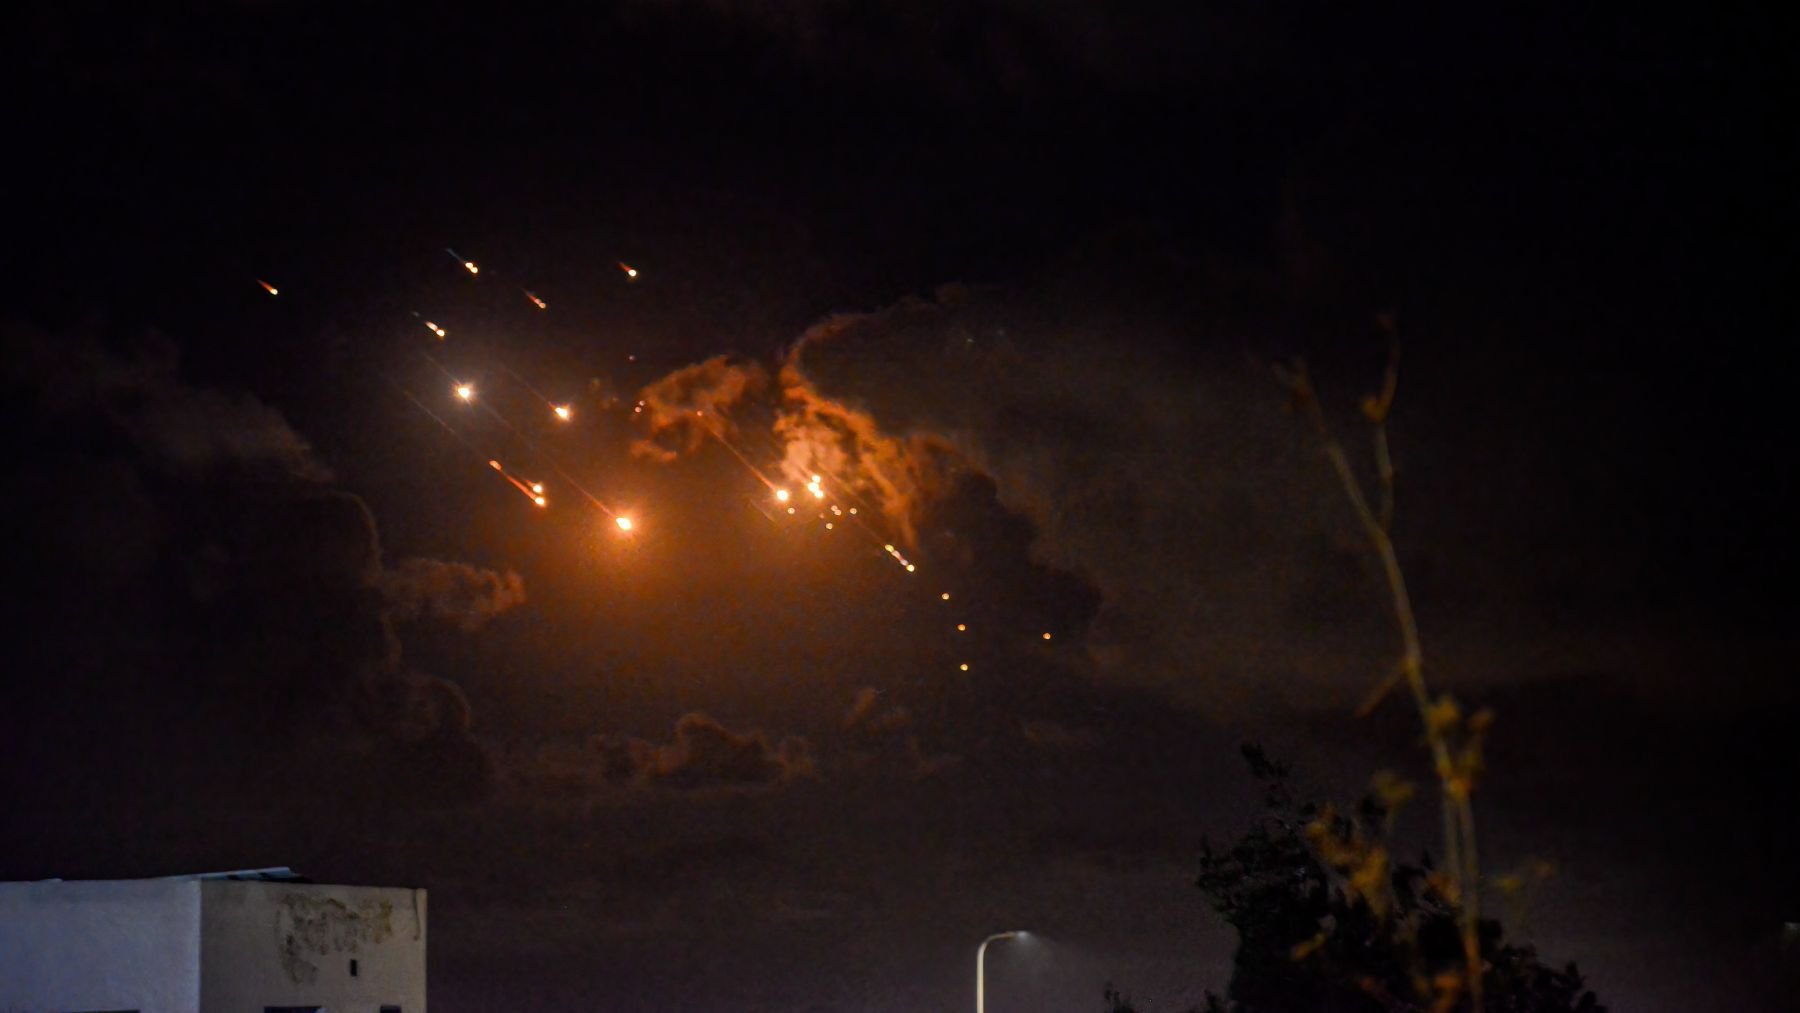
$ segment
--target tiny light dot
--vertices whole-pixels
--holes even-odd
[[[1047,641],[1052,639],[1052,634],[1049,632],[1045,632],[1042,636],[1043,639]]]
[[[960,670],[965,672],[970,670],[970,666],[968,663],[962,663],[959,667]]]
[[[956,629],[960,632],[967,630],[966,624],[958,623]]]

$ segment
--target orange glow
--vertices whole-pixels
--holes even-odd
[[[966,624],[959,623],[956,627],[957,631],[962,632],[966,632],[967,628]]]
[[[440,339],[444,339],[447,335],[447,331],[443,328],[428,320],[424,322],[427,329],[431,331]]]
[[[570,406],[566,405],[554,405],[552,409],[554,414],[561,420],[568,421],[572,418],[572,410]]]
[[[534,293],[526,289],[525,294],[530,301],[539,309],[547,309],[547,303]]]
[[[1046,631],[1042,636],[1043,639],[1047,641],[1052,639],[1052,633]]]
[[[257,279],[258,284],[268,292],[272,296],[277,296],[279,293],[277,288],[263,279]]]
[[[834,526],[832,522],[827,522],[825,525],[826,530],[833,530]]]
[[[476,275],[480,272],[478,267],[473,261],[464,261],[463,265],[471,275]]]
[[[464,383],[458,385],[454,388],[454,392],[457,397],[465,401],[471,401],[474,395],[475,391],[471,384]]]
[[[915,572],[916,568],[912,563],[905,564],[905,569],[910,573]]]
[[[539,507],[542,508],[547,506],[547,502],[546,498],[540,495],[533,498],[533,502]]]
[[[638,275],[638,271],[634,268],[622,262],[617,262],[620,269],[626,274],[628,278],[635,279]]]
[[[970,665],[967,663],[963,663],[959,665],[960,671],[966,672],[970,670]]]
[[[808,484],[807,489],[816,499],[824,499],[824,494],[822,489],[816,480]]]
[[[942,600],[947,601],[951,600],[951,596],[950,592],[943,592],[940,596]]]
[[[615,523],[621,531],[630,532],[633,528],[633,522],[628,516],[619,516],[615,518]]]
[[[791,496],[787,489],[777,489],[775,492],[775,498],[780,502],[787,502]]]
[[[503,471],[502,465],[496,460],[490,459],[488,463],[495,471]]]
[[[786,512],[790,515],[795,515],[796,511],[794,507],[788,507]]]

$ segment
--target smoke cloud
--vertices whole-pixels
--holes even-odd
[[[359,764],[377,763],[391,772],[380,784],[417,802],[455,803],[484,790],[488,778],[485,752],[472,736],[473,715],[458,685],[405,667],[396,621],[441,621],[470,631],[523,599],[521,580],[455,563],[416,559],[386,570],[374,519],[361,499],[330,484],[328,472],[281,414],[252,398],[192,386],[182,378],[174,345],[154,337],[112,343],[86,333],[55,337],[16,327],[5,334],[4,380],[19,396],[11,406],[16,483],[5,496],[22,541],[16,562],[36,590],[22,605],[21,618],[38,632],[17,656],[29,678],[13,680],[1,706],[21,757],[67,754],[68,735],[141,743],[146,754],[168,755],[157,743],[179,738],[185,746],[154,773],[160,784],[216,798],[253,798],[240,787],[281,785],[373,800],[374,783],[353,773]],[[98,798],[115,789],[128,799],[148,798],[124,772],[97,769],[89,779]],[[28,783],[17,794],[28,805],[57,806]]]
[[[524,579],[515,572],[500,573],[461,563],[412,557],[385,571],[379,576],[379,585],[387,601],[390,618],[409,621],[425,618],[451,622],[465,632],[475,632],[494,617],[524,603]]]

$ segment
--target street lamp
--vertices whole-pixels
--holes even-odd
[[[976,1013],[985,1013],[985,982],[984,963],[985,953],[989,944],[995,941],[1022,937],[1028,934],[1020,929],[993,934],[983,940],[978,948],[977,957],[976,1000]]]

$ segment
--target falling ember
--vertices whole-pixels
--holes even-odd
[[[832,522],[828,522],[824,525],[826,530],[833,530],[834,526]]]
[[[547,309],[547,303],[531,291],[525,290],[524,294],[538,309]]]
[[[817,483],[807,485],[808,491],[817,499],[824,499],[824,493],[822,489]]]
[[[503,466],[496,460],[490,459],[488,463],[494,470],[503,472]]]
[[[554,405],[552,408],[554,414],[562,421],[569,421],[572,417],[572,408],[568,405]]]
[[[619,516],[615,518],[615,523],[621,531],[630,532],[633,528],[633,522],[628,516]]]
[[[967,628],[966,624],[959,623],[956,627],[958,632],[966,632]]]
[[[542,483],[534,482],[530,484],[531,489],[534,494],[541,494],[545,491]]]
[[[542,508],[547,506],[547,501],[545,497],[539,495],[533,497],[533,501],[538,507]]]
[[[775,492],[775,497],[778,502],[787,502],[791,496],[787,489],[777,489]]]
[[[463,267],[472,275],[479,275],[479,268],[473,261],[463,261]]]
[[[946,591],[941,594],[941,599],[948,602],[951,598],[951,593]]]
[[[635,279],[638,275],[638,270],[623,262],[618,262],[618,266],[626,275],[629,279]]]
[[[959,670],[965,672],[970,671],[970,665],[967,663],[961,663],[959,666]]]
[[[1052,639],[1052,633],[1046,632],[1042,634],[1042,639],[1048,641]]]
[[[428,330],[432,331],[440,340],[448,336],[446,330],[433,322],[427,320],[424,323]]]
[[[472,400],[475,392],[472,384],[457,384],[454,388],[455,395],[466,402]]]
[[[268,282],[259,278],[257,282],[270,296],[276,296],[280,293],[277,288]]]
[[[786,512],[790,515],[795,515],[796,511],[794,507],[788,507]]]
[[[910,563],[906,563],[905,566],[906,571],[910,573],[916,571],[915,565]]]

